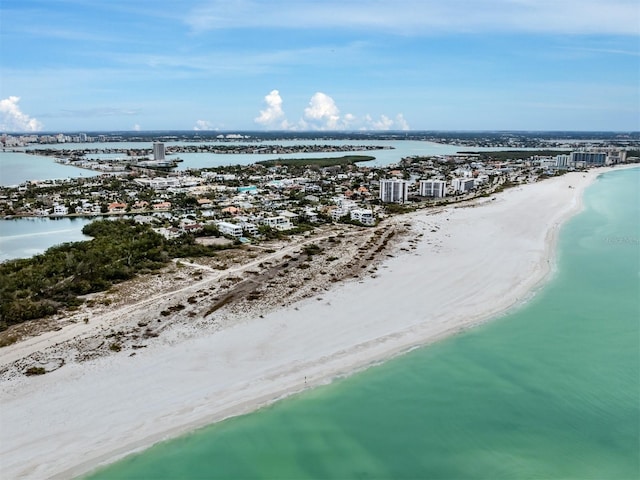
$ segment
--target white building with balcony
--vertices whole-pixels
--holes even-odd
[[[375,225],[375,215],[371,209],[355,209],[350,211],[350,219],[353,221],[357,221],[363,224],[368,226]]]
[[[240,238],[243,234],[243,229],[241,225],[236,224],[222,221],[217,223],[218,230],[224,235],[228,235],[235,238]]]
[[[419,192],[420,196],[427,197],[441,198],[446,196],[446,182],[442,180],[420,180],[419,185]]]
[[[293,224],[291,223],[290,219],[281,215],[270,217],[265,217],[260,220],[261,225],[262,224],[278,230],[288,230],[293,228]]]
[[[457,193],[466,193],[470,191],[475,187],[475,183],[473,178],[457,178],[452,180],[451,184],[453,189]]]
[[[408,191],[409,181],[398,179],[384,179],[380,181],[380,186],[379,197],[382,202],[389,203],[405,203],[408,199]]]

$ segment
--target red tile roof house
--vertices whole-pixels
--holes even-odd
[[[153,209],[157,211],[160,210],[170,210],[171,208],[171,202],[160,202],[162,203],[157,203],[153,205]]]
[[[111,213],[122,213],[126,212],[127,204],[125,203],[113,202],[108,205],[108,212]]]
[[[143,210],[147,209],[149,204],[148,203],[147,201],[141,200],[143,201],[138,201],[132,205],[132,209],[139,210]]]

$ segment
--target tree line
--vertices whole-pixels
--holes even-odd
[[[215,255],[215,251],[226,247],[198,245],[193,235],[183,235],[175,239],[168,239],[153,231],[150,226],[137,224],[131,219],[97,221],[83,227],[83,233],[93,238],[87,241],[65,243],[48,249],[45,253],[30,258],[11,260],[0,264],[0,331],[24,321],[41,318],[58,312],[63,309],[76,307],[83,303],[81,296],[106,290],[113,285],[132,278],[138,274],[151,272],[165,266],[172,258]]]

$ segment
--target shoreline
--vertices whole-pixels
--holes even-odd
[[[575,173],[512,189],[467,207],[448,206],[435,213],[424,211],[398,217],[397,223],[407,222],[418,240],[403,239],[397,249],[407,251],[384,260],[375,276],[347,282],[259,317],[199,335],[187,331],[173,343],[152,345],[134,358],[115,356],[65,366],[44,376],[8,381],[0,396],[3,405],[1,443],[3,472],[13,478],[64,478],[83,474],[161,441],[232,416],[242,415],[314,386],[318,386],[483,323],[527,302],[547,279],[555,264],[557,239],[560,227],[581,210],[584,190],[600,175],[614,168]],[[177,391],[166,394],[173,384]]]

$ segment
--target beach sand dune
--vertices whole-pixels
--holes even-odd
[[[388,228],[408,225],[408,232],[372,274],[334,284],[329,290],[309,291],[304,298],[260,315],[250,310],[242,322],[232,322],[222,328],[197,330],[185,325],[182,336],[178,325],[171,334],[172,342],[153,342],[133,356],[113,355],[79,363],[73,362],[44,376],[4,380],[0,394],[0,469],[3,478],[69,478],[159,441],[230,416],[245,413],[283,397],[348,374],[398,354],[482,323],[527,300],[553,267],[553,249],[559,225],[580,209],[583,190],[601,170],[576,173],[510,189],[466,207],[450,206],[435,212],[427,210],[387,220]],[[0,360],[14,360],[20,345],[0,353]]]

